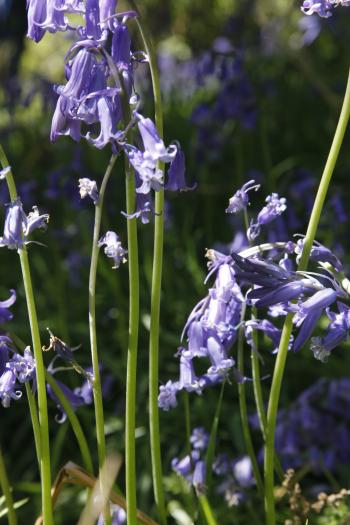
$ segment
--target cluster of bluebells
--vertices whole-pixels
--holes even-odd
[[[220,494],[224,494],[225,500],[228,506],[239,505],[245,498],[247,490],[255,484],[251,462],[248,456],[244,456],[234,460],[229,458],[227,454],[220,454],[215,458],[211,467],[217,479],[217,483],[216,491]],[[174,458],[171,464],[174,471],[185,479],[195,490],[197,494],[203,494],[206,490],[206,453],[209,442],[209,436],[205,429],[200,427],[194,429],[190,438],[191,452],[182,458]]]
[[[23,355],[15,352],[13,343],[9,337],[5,335],[0,335],[0,397],[2,406],[6,408],[10,406],[11,400],[17,400],[21,398],[22,394],[22,385],[29,382],[33,382],[33,387],[35,387],[35,361],[29,346],[24,349]]]
[[[341,6],[346,7],[350,6],[350,0],[304,0],[301,7],[302,12],[306,15],[310,15],[317,14],[321,17],[326,18],[330,17],[335,7]]]
[[[315,473],[320,473],[326,469],[335,473],[341,466],[350,463],[350,378],[343,378],[332,380],[321,378],[309,388],[302,392],[299,396],[288,408],[279,411],[277,421],[275,446],[278,455],[281,459],[283,467],[296,469],[306,464],[310,466]]]
[[[286,208],[286,200],[273,193],[266,200],[266,204],[258,215],[256,222],[252,221],[246,235],[251,242],[250,247],[238,253],[224,254],[214,250],[208,250],[207,255],[210,261],[208,278],[215,274],[215,282],[208,295],[195,306],[187,321],[181,338],[186,338],[187,344],[178,349],[177,355],[180,359],[180,378],[176,381],[169,381],[161,386],[158,400],[160,408],[167,410],[177,405],[176,394],[182,390],[201,394],[205,387],[221,383],[225,378],[233,377],[238,381],[245,380],[234,367],[235,362],[230,353],[241,326],[248,344],[256,351],[253,334],[257,330],[263,332],[271,341],[274,354],[278,351],[282,331],[274,322],[292,312],[296,333],[291,338],[289,347],[298,352],[311,338],[310,347],[316,359],[325,362],[335,347],[347,340],[350,329],[350,309],[347,303],[349,298],[340,260],[327,248],[316,242],[311,249],[310,260],[321,265],[321,272],[298,272],[297,267],[303,251],[304,240],[269,243],[253,246],[252,224],[256,232],[262,224],[271,224]],[[249,204],[248,192],[258,188],[254,181],[249,181],[231,197],[226,213],[246,211]],[[326,332],[321,335],[313,335],[319,320],[325,313],[330,321]],[[209,361],[209,369],[199,377],[196,373],[194,363],[199,359]],[[259,317],[245,319],[246,306],[254,306]]]
[[[143,222],[148,222],[148,217],[152,210],[151,190],[158,191],[162,188],[172,191],[192,189],[186,186],[184,155],[178,143],[166,147],[151,119],[143,117],[138,110],[140,102],[134,86],[134,62],[148,62],[148,57],[141,51],[132,52],[132,44],[127,22],[137,16],[136,11],[116,12],[118,0],[27,0],[28,18],[28,36],[38,43],[47,31],[52,33],[69,30],[75,33],[76,40],[67,53],[65,71],[67,84],[54,87],[59,96],[51,126],[51,140],[55,141],[60,136],[69,136],[78,143],[82,137],[99,150],[110,144],[114,153],[124,151],[136,173],[136,211],[131,215],[124,214],[129,218],[140,217]],[[89,195],[96,205],[98,198],[98,189],[96,183],[85,178],[79,180],[81,197]],[[131,127],[137,127],[139,134],[137,146],[128,143],[128,133]],[[70,22],[70,14],[80,15],[83,24],[73,26]],[[159,162],[170,165],[165,182]]]
[[[208,256],[214,260],[209,276],[216,272],[216,278],[213,288],[209,289],[208,295],[195,306],[188,319],[184,328],[182,338],[187,340],[187,344],[178,348],[177,356],[180,360],[180,376],[178,381],[168,381],[165,385],[161,385],[158,401],[161,408],[167,410],[177,405],[176,397],[177,393],[182,390],[199,394],[208,386],[219,384],[227,377],[233,374],[237,380],[243,381],[234,366],[236,361],[228,354],[237,337],[239,324],[241,320],[241,313],[244,300],[241,290],[236,281],[235,274],[228,258],[220,254],[218,261],[218,252],[209,251]],[[197,376],[194,365],[196,360],[205,361],[208,368],[204,374]]]

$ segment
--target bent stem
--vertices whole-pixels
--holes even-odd
[[[265,499],[266,525],[275,525],[276,521],[275,514],[274,489],[274,473],[273,469],[274,461],[274,446],[276,423],[279,400],[281,387],[291,333],[293,326],[293,314],[288,314],[283,327],[281,339],[274,370],[270,394],[267,417],[267,426],[264,465],[265,483]],[[350,70],[342,107],[338,123],[331,147],[315,199],[306,234],[304,241],[302,255],[298,267],[298,271],[305,271],[309,260],[310,253],[315,237],[326,196],[348,123],[350,114]]]
[[[60,404],[62,408],[65,412],[69,421],[76,438],[79,447],[83,462],[85,468],[88,473],[93,474],[93,465],[91,456],[87,441],[79,421],[76,415],[69,402],[52,375],[46,372],[46,382],[50,385]]]
[[[45,378],[45,370],[43,361],[41,340],[31,277],[27,250],[25,244],[18,249],[28,311],[33,349],[36,365],[36,374],[38,397],[38,402],[40,429],[40,465],[42,492],[42,507],[44,522],[45,525],[53,525],[53,517],[51,495],[51,476],[50,455],[49,432],[47,405],[46,385]],[[6,181],[12,202],[17,199],[17,191],[11,169],[6,174]],[[0,147],[0,161],[3,169],[10,166],[1,145]]]
[[[162,187],[155,195],[154,238],[153,264],[152,271],[151,304],[150,332],[149,345],[149,417],[152,470],[154,493],[160,519],[162,525],[166,525],[166,510],[164,497],[160,439],[158,395],[159,381],[159,346],[161,289],[163,258],[164,220],[164,191]],[[161,93],[156,56],[150,36],[142,23],[142,18],[138,17],[137,22],[148,57],[151,75],[154,98],[155,122],[160,138],[163,138],[163,117]],[[156,167],[164,172],[164,165],[161,161]],[[131,5],[136,8],[135,3],[131,1]]]
[[[1,447],[0,448],[0,483],[1,489],[5,498],[7,509],[7,516],[9,525],[17,525],[17,519],[14,507],[14,504],[11,491],[3,455]]]
[[[98,262],[99,248],[98,242],[100,238],[101,221],[105,191],[108,181],[113,169],[117,156],[112,155],[102,181],[99,193],[99,197],[95,205],[95,216],[91,257],[89,277],[89,327],[91,354],[93,371],[93,393],[95,412],[95,420],[97,441],[99,472],[100,472],[105,462],[106,456],[106,451],[104,425],[103,400],[100,373],[98,353],[96,323],[96,279]],[[108,505],[105,510],[105,518],[107,525],[111,523],[109,508]],[[101,493],[104,493],[102,486]]]

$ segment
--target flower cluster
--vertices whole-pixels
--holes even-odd
[[[21,388],[23,384],[32,381],[35,386],[35,362],[30,347],[26,347],[22,355],[16,352],[12,341],[7,335],[0,335],[0,398],[2,406],[6,408],[10,406],[12,400],[17,400],[21,398],[22,394]]]
[[[114,152],[124,151],[136,173],[136,211],[130,215],[125,214],[128,218],[141,217],[142,222],[148,222],[148,216],[152,211],[151,190],[158,191],[162,188],[172,191],[187,190],[195,188],[186,186],[184,155],[179,145],[173,144],[166,148],[153,122],[138,112],[139,98],[134,87],[134,62],[147,62],[148,58],[143,52],[131,52],[131,36],[126,22],[138,16],[135,11],[116,12],[117,0],[28,0],[28,36],[38,43],[46,31],[53,32],[70,30],[75,32],[76,40],[67,53],[65,71],[67,84],[55,86],[58,98],[51,128],[51,140],[55,141],[59,136],[69,136],[78,143],[82,137],[96,148],[101,149],[110,144]],[[98,192],[95,182],[85,178],[79,180],[81,197],[90,196],[96,205]],[[139,147],[128,143],[128,131],[136,125],[139,133]],[[72,14],[81,16],[82,25],[73,26],[68,19]],[[166,182],[158,163],[160,162],[170,164]]]
[[[208,295],[195,306],[186,323],[182,337],[187,339],[187,345],[179,347],[177,355],[180,359],[180,375],[179,380],[174,382],[170,381],[160,387],[159,406],[166,411],[171,407],[176,406],[176,393],[181,390],[201,394],[204,388],[220,383],[226,378],[229,372],[233,370],[236,379],[243,380],[234,368],[235,360],[228,354],[237,337],[239,324],[241,319],[241,312],[244,299],[236,280],[230,257],[226,257],[218,252],[210,251],[207,256],[211,259],[211,269],[208,277],[216,272],[216,278],[213,288],[209,289]],[[209,361],[209,366],[204,374],[197,376],[194,367],[194,362],[198,359]]]
[[[335,7],[342,6],[346,7],[350,6],[350,0],[304,0],[301,8],[302,12],[306,15],[318,14],[320,17],[327,18],[332,16],[332,12]]]
[[[304,238],[294,241],[268,243],[249,247],[238,253],[227,255],[215,250],[207,250],[209,272],[207,280],[215,274],[215,282],[207,296],[196,305],[186,322],[182,337],[187,339],[187,344],[180,347],[176,355],[180,358],[180,378],[176,381],[168,380],[160,389],[158,402],[161,409],[168,410],[177,405],[176,394],[182,390],[201,394],[205,387],[220,383],[231,374],[238,382],[246,380],[234,367],[235,362],[230,352],[241,328],[247,342],[254,351],[258,351],[253,335],[254,331],[262,331],[271,342],[273,354],[278,351],[282,330],[268,318],[276,319],[292,312],[294,325],[298,331],[290,339],[289,348],[298,351],[311,339],[311,349],[316,359],[326,361],[334,348],[347,339],[350,331],[350,309],[347,304],[350,287],[342,271],[342,263],[329,249],[317,242],[311,247],[310,260],[321,265],[322,272],[298,272],[297,265],[304,249]],[[258,230],[262,224],[269,224],[286,209],[286,199],[280,198],[276,193],[266,197],[266,204],[258,215],[256,223],[252,222],[246,236],[252,240],[252,229]],[[258,187],[252,179],[233,195],[225,212],[236,213],[246,209],[249,203],[248,192]],[[318,323],[325,313],[331,321],[324,336],[313,335]],[[210,366],[204,374],[197,376],[194,365],[197,360],[209,360]],[[258,314],[248,318],[249,307],[254,307]]]
[[[248,488],[252,487],[255,483],[250,459],[246,456],[233,460],[229,458],[227,454],[220,454],[215,458],[211,467],[219,482],[216,490],[220,494],[224,494],[226,503],[230,506],[237,505],[245,499],[245,493]],[[198,494],[203,494],[206,490],[206,462],[205,457],[209,441],[209,434],[202,428],[195,428],[190,438],[191,452],[182,458],[174,458],[171,464],[174,471],[192,485]]]

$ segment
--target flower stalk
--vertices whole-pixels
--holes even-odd
[[[18,249],[27,305],[34,354],[36,365],[36,373],[38,397],[38,404],[40,428],[40,464],[42,495],[42,508],[44,525],[54,525],[53,517],[51,495],[51,474],[50,455],[49,432],[46,388],[45,373],[39,327],[33,290],[27,250],[25,243]],[[6,172],[6,180],[12,203],[17,200],[17,191],[11,169]],[[0,145],[0,162],[3,169],[9,167],[9,164],[4,151]]]
[[[91,354],[93,371],[93,393],[95,412],[95,420],[97,441],[99,472],[100,472],[105,462],[106,456],[106,450],[104,426],[103,400],[100,373],[97,342],[96,319],[96,280],[99,250],[100,250],[99,241],[101,234],[101,221],[103,208],[103,204],[106,187],[114,166],[117,156],[112,155],[102,181],[98,199],[95,205],[95,216],[91,257],[89,277],[89,327]],[[105,509],[105,519],[107,524],[110,523],[109,509]],[[102,486],[101,493],[104,493]]]
[[[154,238],[151,296],[151,313],[149,347],[149,415],[150,437],[152,468],[154,495],[162,525],[166,525],[166,512],[163,485],[160,438],[158,397],[159,379],[159,344],[160,322],[160,307],[163,259],[164,231],[164,191],[162,187],[155,195]],[[160,84],[156,56],[151,38],[142,22],[142,17],[138,16],[137,22],[149,61],[154,99],[155,122],[159,136],[163,140],[163,113]],[[159,161],[156,167],[164,172],[164,163]],[[137,9],[134,1],[129,2],[133,8]]]
[[[265,487],[265,501],[266,525],[276,525],[274,490],[274,445],[277,415],[281,386],[287,357],[288,347],[293,326],[293,314],[288,314],[284,323],[271,386],[268,408],[264,465]],[[298,267],[298,271],[305,271],[307,267],[311,250],[315,237],[328,189],[343,140],[350,116],[350,70],[349,72],[346,90],[338,123],[331,147],[318,189],[309,222],[303,246],[303,252]]]
[[[17,525],[17,519],[14,507],[14,504],[11,491],[3,455],[1,447],[0,448],[0,483],[1,489],[4,495],[7,508],[7,516],[9,525]]]

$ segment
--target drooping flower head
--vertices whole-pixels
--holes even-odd
[[[126,257],[127,251],[123,248],[118,236],[114,231],[109,231],[99,240],[98,245],[100,247],[105,246],[104,251],[107,257],[112,258],[114,262],[113,269],[119,268],[120,264],[127,261]]]
[[[260,185],[255,183],[255,180],[251,180],[246,183],[238,190],[236,192],[229,200],[229,205],[227,209],[226,208],[226,213],[234,214],[238,213],[248,206],[249,200],[248,192],[253,190],[257,191],[260,187]]]

